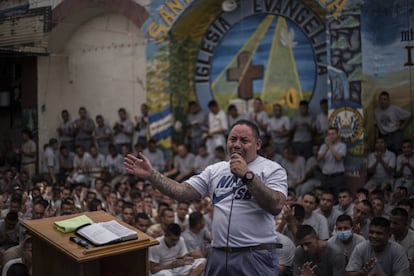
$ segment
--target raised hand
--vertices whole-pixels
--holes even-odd
[[[139,153],[137,157],[131,154],[128,154],[124,159],[124,165],[126,169],[127,172],[145,180],[149,178],[151,174],[152,168],[152,166],[148,158],[141,153]]]

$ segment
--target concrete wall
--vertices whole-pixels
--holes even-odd
[[[105,15],[94,18],[81,25],[72,35],[64,49],[57,54],[52,53],[49,57],[38,57],[38,99],[39,121],[39,146],[47,142],[49,138],[57,136],[56,129],[61,120],[60,115],[61,110],[68,109],[72,119],[76,119],[79,106],[85,106],[93,120],[97,114],[102,114],[106,122],[112,125],[117,118],[117,110],[121,107],[125,107],[132,120],[135,115],[140,115],[140,104],[146,101],[145,85],[146,65],[145,39],[143,33],[126,17],[116,14],[105,14]]]

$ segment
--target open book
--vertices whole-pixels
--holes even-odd
[[[139,238],[138,237],[137,232],[130,229],[122,225],[115,220],[110,221],[90,224],[82,227],[76,230],[76,233],[84,238],[94,245],[97,246],[125,241]]]

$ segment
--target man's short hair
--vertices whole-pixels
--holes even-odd
[[[304,219],[305,217],[305,211],[304,207],[300,204],[292,204],[291,209],[293,210],[294,208],[294,212],[293,216],[294,216],[296,220],[300,221]]]
[[[166,207],[164,210],[163,208],[160,214],[160,217],[164,217],[165,213],[168,211],[174,213],[174,210],[170,207]]]
[[[351,216],[344,214],[340,215],[339,215],[336,221],[336,225],[339,222],[349,221],[351,226],[353,226],[353,221]]]
[[[404,208],[398,207],[394,208],[393,208],[390,213],[393,216],[397,216],[403,218],[403,220],[407,223],[409,223],[409,216],[408,212]]]
[[[189,217],[189,227],[192,228],[196,227],[199,223],[201,223],[204,218],[203,214],[201,212],[197,211],[191,213]]]
[[[306,237],[307,236],[311,235],[312,236],[316,236],[317,238],[317,235],[313,227],[309,225],[300,225],[298,229],[295,236],[296,240],[299,241]]]
[[[312,192],[306,192],[303,197],[304,199],[304,196],[308,195],[314,197],[315,199],[316,204],[319,204],[319,198]]]
[[[245,125],[249,127],[252,130],[255,137],[258,138],[260,137],[259,130],[258,126],[256,124],[249,120],[248,120],[243,119],[239,120],[232,125],[229,131],[229,134],[233,128],[238,125]]]
[[[168,235],[180,236],[181,234],[181,228],[178,224],[174,223],[172,223],[168,225],[166,229],[165,234]]]
[[[58,140],[54,138],[50,138],[52,139],[49,139],[49,144],[48,142],[49,146],[52,146],[58,143]]]
[[[136,222],[138,219],[149,220],[150,220],[149,216],[147,216],[149,215],[143,212],[140,212],[136,214],[135,217]]]
[[[390,224],[389,220],[383,217],[375,217],[371,220],[370,224],[370,228],[372,226],[379,226],[385,228],[389,233],[390,228]]]

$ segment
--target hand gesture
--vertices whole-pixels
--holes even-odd
[[[300,266],[299,275],[302,276],[312,276],[316,275],[315,272],[317,265],[315,265],[311,262],[305,262],[301,268]]]
[[[133,155],[129,154],[124,158],[124,165],[125,167],[127,172],[145,180],[149,178],[151,174],[152,168],[152,166],[150,162],[146,156],[145,156],[140,152],[137,157]]]
[[[371,258],[367,263],[362,266],[362,272],[365,274],[370,272],[375,266],[377,262],[377,259],[375,258]]]
[[[244,176],[244,175],[249,169],[245,160],[240,154],[234,153],[233,153],[230,158],[230,169],[233,174],[240,178]]]

